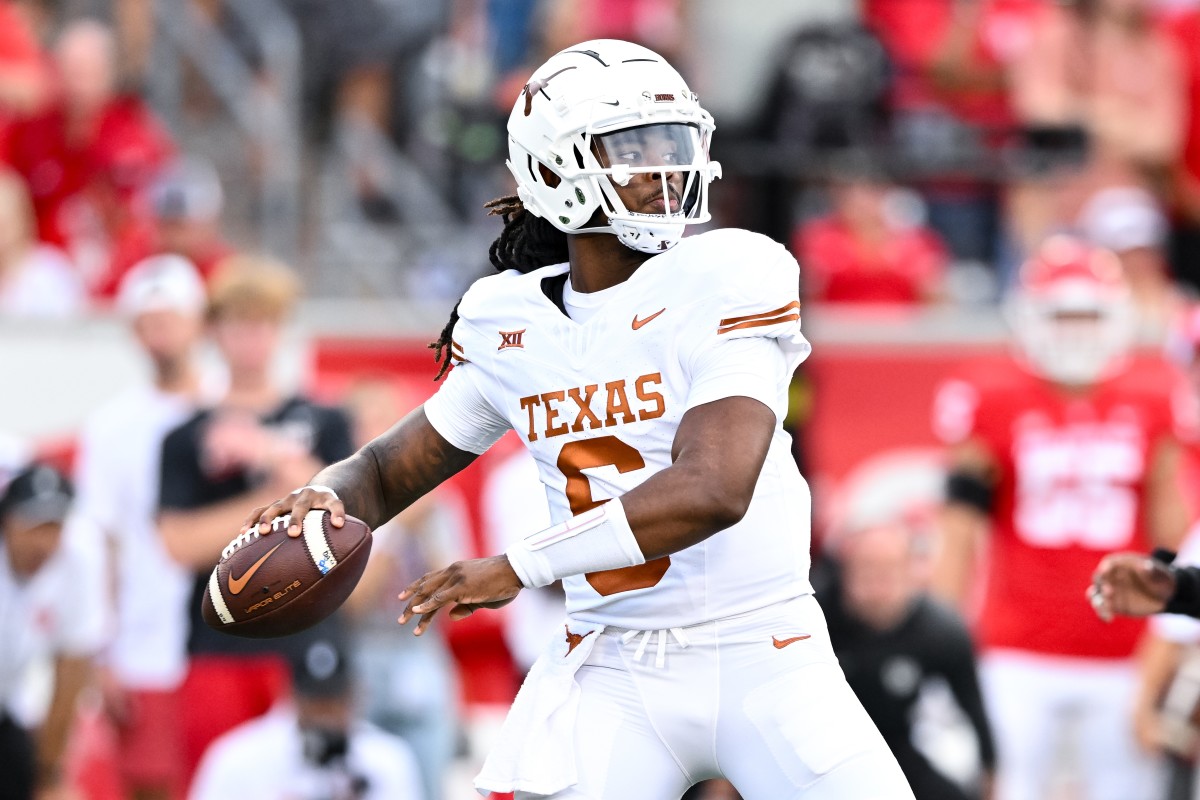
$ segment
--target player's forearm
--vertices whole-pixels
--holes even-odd
[[[932,593],[960,609],[968,598],[977,544],[982,535],[981,530],[985,523],[980,513],[962,504],[950,504],[942,509],[939,516],[939,549],[934,565],[931,586]]]
[[[335,491],[349,514],[363,520],[370,528],[378,528],[438,485],[470,464],[477,455],[452,447],[428,422],[422,409],[416,409],[390,430],[369,443],[351,457],[325,468],[312,479],[311,484],[327,486]]]
[[[726,487],[711,486],[701,471],[684,467],[678,469],[674,466],[660,472],[621,497],[629,524],[646,559],[651,560],[685,549],[740,521],[746,512],[752,492],[738,493]]]
[[[1178,666],[1182,646],[1149,633],[1143,641],[1139,651],[1139,682],[1135,702],[1135,714],[1154,714],[1163,695]]]
[[[55,667],[55,685],[53,697],[45,719],[38,732],[37,745],[37,762],[40,774],[50,782],[61,770],[63,754],[75,715],[78,697],[92,674],[91,658],[72,656],[58,656]]]
[[[1190,514],[1183,494],[1178,475],[1181,458],[1181,447],[1175,440],[1164,440],[1155,448],[1147,480],[1145,514],[1146,528],[1154,546],[1177,552],[1190,524]]]
[[[626,517],[644,556],[649,560],[685,549],[740,521],[748,509],[769,448],[775,424],[773,412],[760,402],[746,397],[732,397],[692,409],[683,418],[677,436],[673,463],[621,497]]]

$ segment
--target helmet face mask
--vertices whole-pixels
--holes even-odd
[[[1022,283],[1005,309],[1024,361],[1034,372],[1057,383],[1070,386],[1088,386],[1104,379],[1121,367],[1134,342],[1135,326],[1134,311],[1118,260],[1112,254],[1063,237],[1056,237],[1046,242],[1022,269]]]
[[[677,72],[655,53],[640,46],[616,40],[596,40],[562,51],[537,70],[516,101],[508,123],[510,155],[507,165],[517,181],[518,195],[526,209],[567,233],[611,232],[632,249],[650,253],[665,251],[679,241],[687,224],[708,222],[707,187],[720,173],[720,165],[709,160],[709,143],[714,124]]]

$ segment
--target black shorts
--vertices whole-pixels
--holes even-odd
[[[35,755],[33,739],[26,730],[4,713],[0,711],[0,764],[4,764],[4,776],[0,783],[0,800],[31,800],[33,796],[35,771]]]

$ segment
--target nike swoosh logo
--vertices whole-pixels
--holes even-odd
[[[632,323],[632,329],[637,330],[656,318],[665,311],[665,306],[663,309],[643,319],[639,320],[635,314]]]
[[[810,634],[805,634],[781,640],[773,636],[772,639],[773,644],[776,649],[782,649],[793,643],[811,638]]]
[[[240,577],[235,579],[232,575],[229,576],[228,585],[229,590],[232,595],[237,595],[241,593],[248,582],[256,572],[273,554],[283,544],[282,541],[265,554],[257,561]]]

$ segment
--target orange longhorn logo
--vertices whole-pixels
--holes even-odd
[[[595,631],[589,631],[584,634],[575,634],[570,631],[568,626],[564,625],[566,633],[566,640],[568,647],[566,655],[569,656],[572,651],[583,642],[586,637],[591,635]]]

